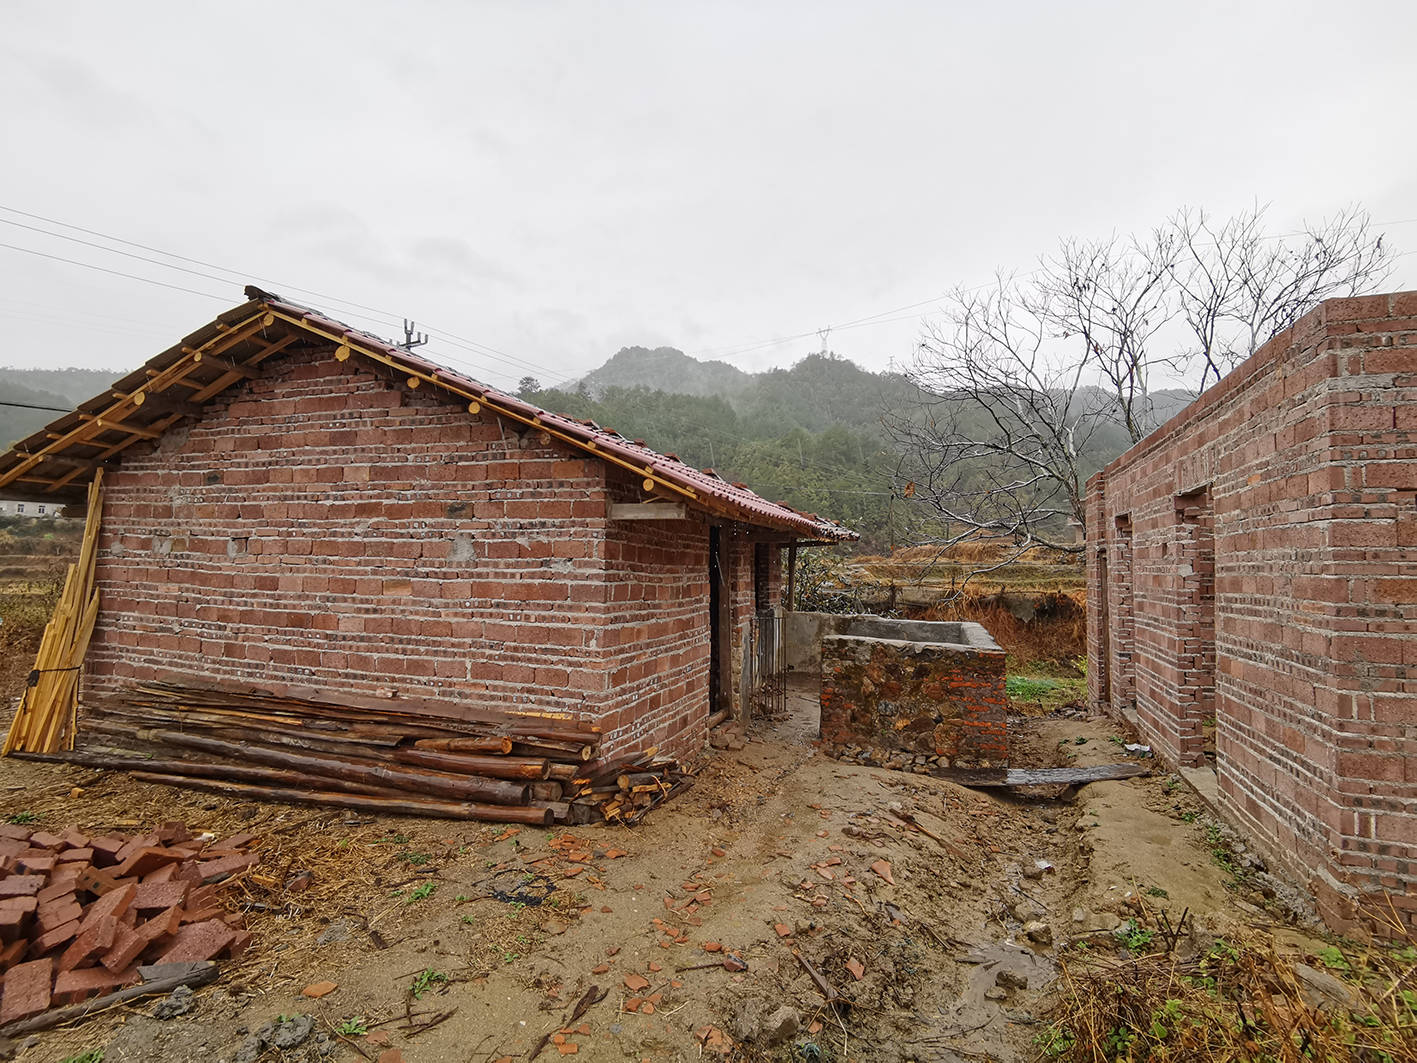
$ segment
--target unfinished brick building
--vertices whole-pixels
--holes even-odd
[[[106,496],[96,572],[102,607],[84,671],[84,690],[95,694],[174,674],[323,698],[352,693],[406,708],[424,703],[572,713],[602,725],[604,755],[656,745],[675,752],[702,743],[711,707],[733,707],[749,619],[778,601],[783,545],[855,538],[839,525],[786,507],[595,425],[549,413],[300,306],[250,288],[247,301],[0,457],[0,487],[50,501],[79,501],[95,469],[104,467]]]
[[[1361,900],[1388,893],[1410,927],[1417,924],[1417,459],[1417,292],[1328,301],[1268,343],[1201,398],[1088,482],[1089,686],[1093,702],[1134,719],[1162,758],[1190,769],[1203,788],[1211,766],[1217,802],[1273,862],[1313,889],[1326,919],[1347,923]]]

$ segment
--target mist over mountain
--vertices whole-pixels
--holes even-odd
[[[724,361],[700,361],[673,347],[649,348],[635,346],[623,348],[601,366],[568,386],[573,390],[580,390],[597,399],[613,388],[644,388],[687,395],[703,396],[722,395],[739,391],[750,385],[753,376]]]

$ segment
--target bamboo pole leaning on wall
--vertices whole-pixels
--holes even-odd
[[[77,725],[77,698],[79,671],[87,651],[98,613],[99,595],[94,580],[97,541],[102,517],[102,472],[100,468],[89,487],[87,518],[78,561],[68,567],[65,584],[53,616],[44,631],[34,666],[1,753],[24,752],[52,753],[61,749],[73,749]]]

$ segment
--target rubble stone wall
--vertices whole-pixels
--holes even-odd
[[[892,752],[922,757],[951,768],[1006,767],[1008,760],[1004,654],[977,624],[923,624],[895,623],[872,617],[822,640],[821,723],[823,741],[836,748],[859,746],[877,752],[874,758],[889,761]],[[917,641],[884,636],[907,633],[916,628],[953,630],[915,632],[917,639],[949,637],[952,641]]]

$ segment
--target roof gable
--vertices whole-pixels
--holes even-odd
[[[747,489],[593,424],[547,411],[311,309],[248,286],[248,302],[230,310],[96,396],[0,455],[0,490],[60,501],[78,501],[95,470],[120,460],[124,450],[140,441],[157,439],[185,418],[201,416],[204,404],[233,385],[260,374],[262,363],[286,350],[333,345],[336,359],[365,358],[396,370],[411,388],[431,386],[465,404],[470,413],[486,412],[536,430],[635,475],[647,492],[747,524],[772,528],[815,541],[855,540],[857,534],[834,522],[769,501]]]

